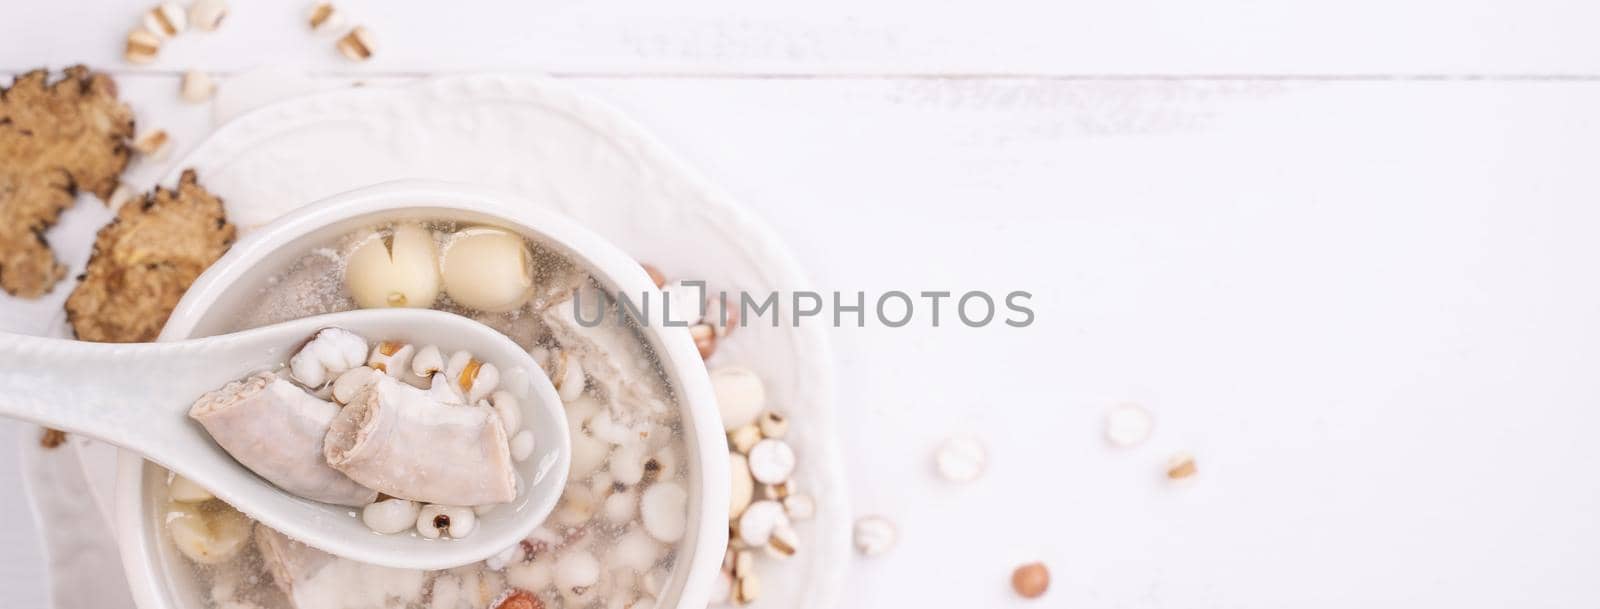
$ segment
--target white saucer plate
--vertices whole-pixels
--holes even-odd
[[[810,283],[772,229],[689,169],[642,129],[616,111],[557,82],[543,78],[479,75],[438,78],[397,85],[348,88],[298,97],[257,109],[225,124],[174,167],[162,184],[174,185],[180,170],[193,167],[206,187],[224,199],[229,217],[244,233],[301,204],[361,186],[397,179],[418,178],[481,184],[514,192],[537,205],[562,212],[673,278],[705,280],[712,289],[786,292],[808,289]],[[783,564],[762,568],[763,595],[756,608],[832,608],[849,560],[849,511],[838,438],[834,429],[832,356],[821,328],[768,326],[739,328],[720,345],[709,366],[739,365],[754,369],[768,384],[769,402],[791,419],[790,441],[801,458],[796,485],[818,499],[816,518],[798,524],[801,552]],[[116,451],[100,444],[75,442],[98,502],[107,510]]]

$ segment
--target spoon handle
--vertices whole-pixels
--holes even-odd
[[[6,362],[0,372],[0,416],[17,418],[93,438],[142,453],[156,461],[168,463],[199,441],[204,442],[203,431],[186,417],[187,409],[200,395],[239,376],[234,336],[225,336],[177,342],[123,344],[97,343],[27,336],[0,334],[0,362]]]

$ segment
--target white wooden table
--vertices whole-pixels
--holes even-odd
[[[903,533],[894,553],[854,564],[845,607],[1046,606],[1014,599],[1006,585],[1013,565],[1044,559],[1055,574],[1048,607],[1590,607],[1600,600],[1600,441],[1600,386],[1593,371],[1600,358],[1600,179],[1600,57],[1593,33],[1600,6],[1561,0],[1299,0],[1149,0],[767,3],[703,0],[645,2],[345,0],[341,5],[380,37],[372,63],[352,65],[303,30],[301,7],[240,1],[219,33],[181,38],[150,68],[124,67],[119,44],[146,2],[15,2],[0,10],[0,72],[81,62],[113,70],[139,115],[191,146],[211,127],[207,110],[176,101],[177,75],[192,67],[223,73],[279,62],[337,80],[487,70],[552,72],[628,111],[779,229],[823,290],[1032,290],[1038,317],[1032,328],[835,329],[841,425],[856,511],[891,515]],[[25,526],[0,526],[0,585],[29,607],[43,604],[36,543]],[[978,483],[955,487],[932,476],[930,453],[943,437],[965,429],[989,441],[992,468]],[[1114,452],[1100,439],[1102,414],[1117,401],[1139,401],[1157,414],[1156,435],[1142,448]],[[1,302],[0,330],[35,331],[57,314],[66,286],[38,303]],[[1159,479],[1162,461],[1177,449],[1198,454],[1200,477],[1176,487]],[[106,213],[81,204],[60,230],[89,233]],[[28,522],[18,492],[0,492],[0,521]],[[60,242],[63,258],[81,267],[89,244]],[[0,450],[0,488],[14,488],[15,464]]]

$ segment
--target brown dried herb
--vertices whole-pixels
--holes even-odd
[[[65,303],[68,318],[78,339],[100,342],[145,342],[154,340],[183,293],[198,276],[228,249],[235,237],[235,227],[226,221],[222,200],[200,187],[193,169],[184,172],[176,189],[157,188],[153,193],[125,204],[113,221],[99,231],[87,269],[80,283]]]
[[[135,132],[132,111],[117,99],[117,87],[109,76],[76,66],[66,69],[62,78],[52,83],[47,70],[36,70],[18,77],[9,88],[0,88],[0,288],[16,296],[37,297],[47,292],[64,276],[66,269],[54,257],[42,235],[73,202],[80,189],[106,199],[111,196],[130,157],[127,141]]]

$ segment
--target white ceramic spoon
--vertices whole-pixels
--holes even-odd
[[[443,569],[483,560],[523,541],[554,508],[570,467],[570,446],[564,409],[551,383],[527,352],[501,333],[468,318],[439,311],[415,309],[373,309],[314,316],[225,335],[175,342],[128,344],[109,344],[0,334],[0,416],[19,418],[130,449],[211,491],[218,498],[265,525],[323,551],[362,562],[410,569]],[[372,340],[397,340],[419,345],[437,345],[445,354],[464,349],[502,369],[502,386],[522,397],[524,428],[535,433],[535,454],[518,464],[519,494],[515,501],[480,516],[476,531],[461,539],[426,539],[412,532],[381,536],[365,527],[356,508],[318,503],[289,494],[249,471],[224,452],[186,412],[203,393],[256,372],[281,367],[318,329],[342,327]]]

